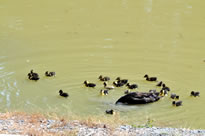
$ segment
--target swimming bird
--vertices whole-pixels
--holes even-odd
[[[175,99],[176,98],[176,94],[173,94],[173,92],[170,96],[170,98]]]
[[[170,88],[168,87],[164,84],[162,84],[162,90],[170,91]]]
[[[68,97],[69,96],[68,93],[66,93],[61,90],[59,90],[59,95],[63,97]]]
[[[136,84],[131,84],[131,86],[128,82],[126,85],[129,89],[133,89],[138,88],[138,85]]]
[[[157,86],[161,87],[163,83],[161,80],[156,86]]]
[[[114,81],[113,84],[115,87],[122,87],[124,84],[119,81]]]
[[[126,90],[125,89],[124,94],[129,94],[130,92],[130,90]]]
[[[189,96],[195,96],[193,97],[199,96],[200,92],[191,91],[191,95]]]
[[[112,108],[111,110],[107,110],[105,111],[107,115],[108,114],[114,115],[115,113],[115,112]]]
[[[104,84],[104,88],[106,89],[110,89],[109,90],[116,88],[113,86],[108,86],[106,82],[102,83]]]
[[[133,104],[142,104],[151,103],[157,101],[162,97],[158,96],[160,95],[156,93],[144,92],[132,92],[130,93],[129,93],[121,97],[117,100],[115,104],[121,103],[124,104],[132,105]]]
[[[157,77],[149,77],[147,74],[143,77],[146,78],[147,81],[157,81]]]
[[[84,83],[86,87],[95,87],[96,85],[97,84],[91,83],[90,83],[86,80],[85,79]]]
[[[101,74],[99,77],[100,81],[109,81],[110,79],[111,78],[107,76],[103,77]]]
[[[100,90],[100,94],[103,96],[104,95],[108,95],[108,90]]]
[[[28,72],[28,78],[31,80],[35,80],[36,81],[40,79],[39,75],[37,74],[39,73],[34,73],[32,69],[29,74]]]
[[[119,77],[116,78],[116,79],[119,83],[123,84],[123,85],[128,83],[128,79],[122,79]]]
[[[45,74],[45,76],[50,77],[55,76],[55,72],[50,72],[46,71]]]
[[[173,101],[172,104],[174,106],[181,106],[182,105],[182,101]]]

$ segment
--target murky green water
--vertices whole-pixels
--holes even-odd
[[[9,0],[0,0],[0,7],[0,111],[11,110],[36,111],[49,112],[56,112],[62,114],[74,114],[82,116],[95,115],[104,115],[104,111],[111,108],[117,110],[121,118],[127,120],[131,123],[141,122],[144,123],[148,117],[155,120],[155,125],[161,126],[205,128],[205,112],[204,108],[205,100],[204,90],[205,86],[205,62],[202,61],[205,59],[205,18],[204,9],[205,1],[195,0],[166,0],[147,0],[141,1],[131,0],[97,1],[93,0],[87,1],[82,0],[62,1],[52,1],[46,0],[42,1],[22,0],[15,1]],[[108,75],[113,80],[118,76],[129,79],[131,83],[137,83],[139,87],[138,91],[145,91],[156,88],[154,83],[144,81],[143,76],[147,73],[152,76],[156,76],[161,80],[165,82],[174,92],[180,95],[180,98],[183,102],[183,106],[178,108],[172,107],[170,98],[166,97],[158,102],[146,105],[136,106],[118,106],[114,105],[115,101],[124,94],[125,88],[121,88],[111,91],[108,96],[100,97],[99,92],[103,86],[101,82],[97,79],[99,75]],[[32,69],[39,73],[41,78],[38,82],[34,82],[27,79],[27,73]],[[96,89],[88,89],[82,85],[84,79],[97,83]],[[46,78],[43,73],[48,70],[56,72],[56,78]],[[59,88],[69,93],[70,97],[65,99],[58,96]],[[198,98],[192,98],[188,96],[192,90],[200,91],[202,95]]]

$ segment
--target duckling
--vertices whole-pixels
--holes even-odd
[[[103,96],[104,95],[108,95],[108,90],[100,90],[100,94]]]
[[[143,77],[146,78],[147,81],[157,81],[157,77],[149,77],[147,74]]]
[[[50,72],[46,71],[45,74],[45,76],[50,77],[55,76],[55,72]]]
[[[59,90],[59,95],[63,97],[68,97],[69,96],[68,93],[66,93],[61,90]]]
[[[176,96],[177,95],[172,93],[170,96],[170,98],[175,99]]]
[[[168,87],[164,84],[162,84],[162,90],[170,91],[170,88]]]
[[[156,86],[157,86],[161,87],[163,83],[161,80]]]
[[[127,84],[128,83],[128,79],[122,79],[119,77],[117,77],[116,80],[121,83],[123,84]]]
[[[136,84],[131,84],[131,86],[128,82],[126,85],[129,89],[133,89],[138,88],[138,85]]]
[[[179,95],[176,95],[175,99],[179,99]]]
[[[173,101],[172,104],[173,106],[177,106],[177,107],[182,105],[182,101]]]
[[[84,83],[86,87],[95,87],[96,85],[97,84],[91,83],[90,83],[86,80],[85,79]]]
[[[39,75],[37,74],[39,73],[34,73],[32,69],[29,74],[28,72],[28,78],[31,80],[35,80],[36,81],[40,79]]]
[[[160,90],[160,96],[167,96],[168,93],[167,90]]]
[[[115,87],[122,87],[124,84],[118,81],[114,81],[113,84]]]
[[[106,82],[102,83],[104,84],[104,88],[106,89],[110,89],[109,90],[116,88],[113,86],[107,86],[107,83]]]
[[[115,112],[112,108],[111,110],[107,110],[105,111],[107,115],[108,114],[114,115],[115,113]]]
[[[124,94],[128,94],[132,91],[129,90],[126,90],[125,89]]]
[[[200,92],[191,91],[191,95],[189,96],[195,96],[193,97],[199,96]]]
[[[99,77],[100,81],[109,81],[110,79],[110,77],[105,76],[104,78],[101,74]]]

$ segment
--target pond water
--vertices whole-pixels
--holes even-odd
[[[126,120],[132,124],[138,122],[145,123],[148,117],[155,120],[154,125],[161,126],[200,128],[205,129],[205,96],[204,92],[205,84],[205,45],[205,18],[204,9],[205,1],[195,0],[174,0],[170,1],[158,0],[146,0],[142,1],[130,0],[108,0],[100,1],[92,0],[88,1],[82,0],[43,1],[21,0],[15,1],[8,0],[0,2],[0,111],[15,110],[49,112],[55,112],[65,115],[73,114],[81,116],[102,116],[112,119],[104,114],[105,110],[112,108],[117,111],[122,119]],[[183,102],[183,106],[177,108],[172,106],[172,101],[168,96],[155,103],[145,105],[123,106],[115,106],[115,101],[124,94],[125,87],[112,90],[108,96],[100,96],[99,92],[103,87],[102,83],[98,79],[99,75],[110,76],[113,82],[117,76],[129,79],[130,83],[137,83],[139,87],[137,90],[142,92],[151,89],[156,89],[156,83],[152,83],[145,81],[143,77],[146,74],[158,77],[159,81],[163,81],[171,88],[172,92],[179,94],[180,98]],[[38,73],[41,79],[37,82],[28,80],[27,75],[31,69]],[[95,89],[87,88],[83,85],[84,80],[96,83],[97,87]],[[71,96],[67,99],[61,98],[57,93],[61,88]],[[56,72],[56,77],[45,77],[44,74],[47,70]],[[194,98],[190,97],[191,90],[200,91],[200,97]]]

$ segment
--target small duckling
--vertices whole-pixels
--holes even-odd
[[[127,84],[128,83],[128,79],[122,79],[119,77],[117,77],[116,80],[121,83],[123,84]]]
[[[69,96],[68,93],[66,93],[61,90],[59,90],[59,95],[63,97],[68,97]]]
[[[128,82],[126,85],[129,89],[133,89],[138,88],[138,85],[136,84],[131,84],[131,86]]]
[[[114,81],[113,84],[114,86],[118,87],[122,87],[124,84],[118,81]]]
[[[108,90],[100,90],[100,94],[103,96],[104,95],[108,95]]]
[[[177,106],[177,107],[182,105],[182,101],[173,101],[172,104],[173,106]]]
[[[164,84],[162,84],[162,90],[170,91],[170,88],[168,87]]]
[[[129,90],[126,90],[125,89],[124,94],[128,94],[132,91]]]
[[[37,74],[39,73],[34,73],[32,69],[29,74],[28,72],[28,78],[31,80],[35,80],[36,81],[40,79],[39,75]]]
[[[45,76],[50,77],[55,76],[55,72],[50,72],[46,71],[45,74]]]
[[[157,86],[161,87],[163,83],[161,80],[156,86]]]
[[[149,77],[147,74],[143,77],[146,78],[147,81],[157,81],[157,77]]]
[[[97,84],[91,83],[90,83],[86,80],[85,79],[84,83],[86,87],[95,87],[96,85]]]
[[[191,91],[191,95],[189,96],[195,96],[193,97],[199,96],[200,92],[197,92]]]
[[[111,78],[107,76],[103,77],[101,74],[99,77],[100,81],[109,81],[110,79]]]
[[[176,96],[177,95],[172,93],[170,96],[170,98],[175,99]]]
[[[167,90],[160,90],[160,96],[167,96],[168,93]]]
[[[102,83],[104,84],[104,88],[106,89],[110,89],[109,90],[116,88],[113,86],[107,86],[107,83],[106,82]]]
[[[116,112],[112,109],[110,110],[106,110],[106,114],[109,114],[114,115],[115,113]]]

